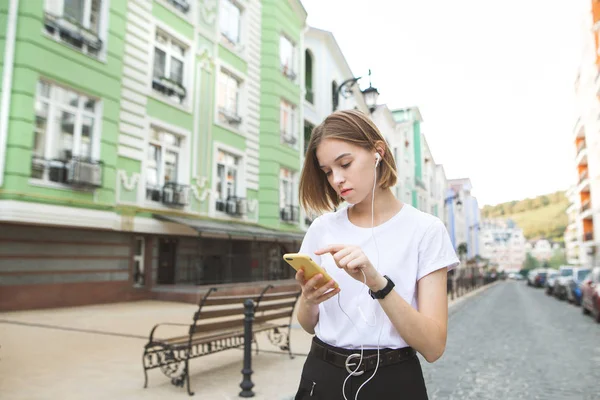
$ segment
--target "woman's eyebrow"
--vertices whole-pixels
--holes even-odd
[[[344,157],[347,156],[351,155],[351,153],[344,153],[340,155],[333,161],[335,162]],[[326,167],[320,165],[319,167],[322,169]]]

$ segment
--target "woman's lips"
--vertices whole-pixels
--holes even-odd
[[[351,189],[344,189],[344,190],[340,192],[341,196],[346,196],[353,190]]]

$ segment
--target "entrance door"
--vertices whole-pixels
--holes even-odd
[[[157,284],[174,284],[175,282],[176,247],[177,243],[176,239],[159,239],[159,258],[157,280]]]

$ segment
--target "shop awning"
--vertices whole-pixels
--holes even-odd
[[[232,222],[207,219],[200,219],[179,217],[154,214],[155,218],[180,224],[186,225],[198,231],[200,236],[205,237],[229,238],[241,240],[264,240],[284,242],[302,241],[304,237],[304,232],[298,232],[280,231],[266,228],[255,225]]]

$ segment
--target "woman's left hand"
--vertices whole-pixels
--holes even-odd
[[[338,267],[344,269],[350,276],[358,281],[363,282],[372,290],[379,290],[381,284],[385,279],[374,267],[369,260],[360,247],[352,245],[334,244],[315,251],[314,255],[322,255],[329,252],[333,257]]]

